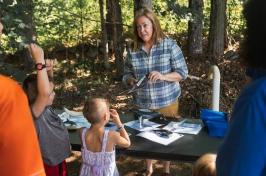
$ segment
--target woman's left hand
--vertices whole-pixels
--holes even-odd
[[[154,71],[150,72],[150,73],[148,77],[150,81],[155,82],[158,80],[160,80],[160,81],[164,80],[164,75],[157,71]]]

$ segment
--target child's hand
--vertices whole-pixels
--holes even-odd
[[[120,120],[120,119],[119,115],[115,109],[110,109],[110,114],[111,118],[116,125],[117,126],[121,126],[122,124]]]
[[[35,62],[36,63],[43,63],[44,65],[44,53],[42,48],[35,44],[31,43],[28,48],[31,55]]]
[[[45,62],[46,63],[46,67],[47,71],[52,70],[54,65],[54,60],[48,59],[46,59]]]

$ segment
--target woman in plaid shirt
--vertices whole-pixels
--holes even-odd
[[[135,37],[134,48],[132,52],[129,52],[125,63],[125,67],[123,81],[127,86],[132,86],[141,78],[146,75],[148,79],[142,88],[135,91],[133,96],[136,104],[139,107],[153,110],[161,113],[167,117],[178,117],[178,99],[181,93],[181,89],[179,83],[182,80],[186,79],[188,72],[184,57],[180,48],[175,41],[165,36],[161,28],[159,21],[154,13],[149,9],[140,9],[136,14],[133,24]],[[150,175],[153,171],[152,164],[152,160],[147,160],[147,168],[146,175]],[[165,171],[166,175],[169,175],[170,169],[169,171],[170,162],[165,162]]]

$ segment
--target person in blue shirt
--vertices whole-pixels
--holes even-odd
[[[181,93],[179,82],[187,78],[188,72],[184,57],[180,48],[175,41],[165,36],[161,28],[159,21],[154,13],[150,9],[144,8],[136,12],[133,24],[135,39],[133,51],[129,53],[126,59],[124,70],[123,81],[126,85],[131,86],[135,84],[139,80],[146,75],[147,79],[142,88],[135,91],[133,95],[136,105],[140,108],[150,109],[159,112],[167,117],[178,117],[178,99]],[[151,175],[153,171],[152,167],[151,160],[147,160],[147,175]],[[165,162],[165,175],[169,174],[169,168],[170,162]]]
[[[252,71],[251,77],[252,79],[250,83],[243,89],[234,106],[232,116],[230,122],[230,127],[227,135],[217,154],[216,167],[218,176],[266,176],[266,71],[266,62],[265,55],[266,47],[265,43],[266,39],[266,0],[249,0],[244,7],[244,16],[246,20],[247,27],[244,40],[242,47],[242,57],[247,68]]]

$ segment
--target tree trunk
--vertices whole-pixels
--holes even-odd
[[[189,0],[189,7],[191,11],[192,15],[192,19],[189,21],[188,26],[188,47],[189,57],[194,58],[195,58],[202,55],[203,50],[202,47],[202,35],[203,11],[203,0]]]
[[[108,44],[107,39],[106,24],[105,26],[106,22],[105,11],[104,5],[104,1],[103,0],[99,0],[100,11],[101,21],[101,25],[102,41],[101,39],[103,49],[103,53],[104,67],[107,69],[111,68],[110,67],[108,59]]]
[[[83,17],[84,19],[83,14],[83,10],[84,9],[80,8],[81,12],[80,15],[80,19],[81,33],[81,59],[83,63],[84,66],[85,64],[84,49],[84,24],[83,19],[84,21]]]
[[[228,48],[229,43],[228,28],[229,24],[228,23],[227,15],[226,10],[227,12],[227,7],[226,3],[227,5],[227,0],[225,0],[225,12],[224,15],[225,15],[224,19],[225,17],[224,26],[225,24],[224,29],[224,49]]]
[[[143,8],[148,8],[152,9],[152,0],[134,0],[134,15],[135,17],[135,12],[140,9]]]
[[[108,3],[108,13],[111,21],[112,31],[111,39],[113,42],[113,46],[115,58],[116,73],[116,77],[119,79],[121,79],[123,74],[123,64],[124,66],[123,58],[124,44],[123,31],[122,20],[121,11],[121,7],[118,0],[109,0]]]
[[[225,30],[225,26],[226,8],[226,1],[224,0],[211,0],[211,10],[210,21],[209,40],[208,53],[210,57],[216,61],[216,58],[221,57],[219,56],[223,55],[224,49],[224,44],[225,38],[224,40],[225,33],[224,35]]]

